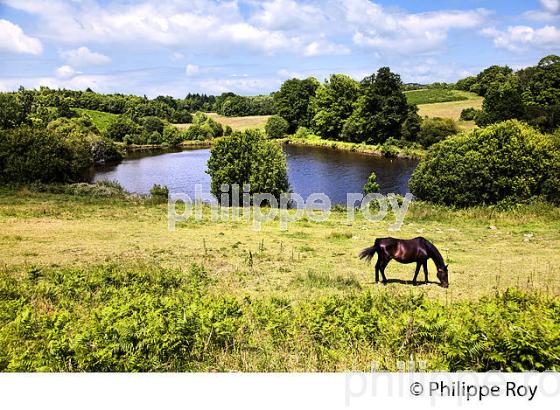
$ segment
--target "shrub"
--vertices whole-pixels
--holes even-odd
[[[382,145],[381,148],[381,152],[384,156],[388,158],[392,158],[397,157],[399,153],[398,142],[395,138],[391,137],[385,141]]]
[[[379,192],[380,187],[378,183],[376,181],[376,173],[372,172],[363,188],[364,195],[365,194],[374,193]]]
[[[187,129],[187,139],[192,140],[202,140],[215,138],[223,135],[223,128],[221,124],[217,122],[207,115],[203,113],[196,113],[193,118],[193,125]]]
[[[22,127],[1,131],[0,136],[0,182],[8,184],[14,183],[38,181],[47,183],[54,182],[68,182],[82,180],[84,170],[93,164],[91,146],[88,141],[75,134],[71,134],[65,137],[51,130],[40,128]]]
[[[288,184],[286,160],[282,150],[276,143],[267,140],[259,130],[247,130],[242,133],[235,133],[230,136],[220,140],[212,149],[210,158],[208,162],[208,173],[211,177],[211,192],[220,200],[221,192],[220,188],[224,184],[238,184],[241,191],[244,184],[250,184],[250,193],[269,193],[278,198],[288,190]],[[230,202],[232,196],[230,191]]]
[[[169,190],[167,186],[163,185],[161,186],[158,184],[154,184],[150,190],[150,196],[151,194],[153,200],[157,202],[167,202],[169,194]]]
[[[163,121],[157,117],[153,116],[147,116],[142,119],[142,125],[144,129],[147,133],[151,134],[154,132],[161,134],[163,133],[164,125]]]
[[[311,130],[305,127],[298,127],[294,136],[296,137],[294,138],[305,139],[309,137],[313,134]]]
[[[178,145],[183,141],[183,136],[177,127],[176,127],[172,125],[168,125],[164,127],[162,138],[162,143],[173,146]]]
[[[540,133],[516,120],[510,120],[446,140],[430,148],[425,159],[420,164],[413,174],[410,183],[411,192],[419,198],[439,203],[464,207],[482,204],[492,204],[511,197],[516,202],[537,195],[544,195],[551,201],[558,201],[558,176],[560,172],[560,156],[558,146],[551,137]]]
[[[459,128],[454,120],[446,118],[437,118],[425,118],[422,122],[418,136],[418,142],[426,148],[438,142],[443,140],[449,136],[459,133]]]
[[[76,196],[98,197],[113,198],[125,198],[127,194],[123,187],[116,181],[107,181],[99,181],[93,184],[87,183],[59,184],[52,184],[34,183],[30,184],[29,189],[35,192],[43,192],[55,194],[62,194]]]
[[[228,136],[232,134],[233,131],[231,126],[227,125],[224,128],[224,136]]]
[[[469,107],[462,110],[460,115],[460,119],[464,121],[470,121],[475,120],[482,111],[473,107]]]
[[[277,115],[273,115],[268,119],[266,123],[265,128],[266,135],[270,138],[280,138],[284,137],[287,132],[288,132],[289,124],[285,119]]]

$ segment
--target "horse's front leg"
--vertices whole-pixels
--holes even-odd
[[[423,268],[425,276],[425,284],[428,284],[428,265],[426,260],[423,264]]]
[[[416,268],[413,280],[413,285],[416,286],[417,286],[417,277],[419,273],[421,265],[421,263],[419,262],[417,262]]]

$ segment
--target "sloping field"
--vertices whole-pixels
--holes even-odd
[[[76,108],[73,110],[80,114],[85,113],[91,117],[93,122],[98,129],[102,132],[106,131],[107,127],[118,117],[118,115],[110,113],[86,109]]]
[[[252,128],[257,128],[263,130],[265,126],[266,122],[270,116],[266,115],[262,116],[229,117],[220,115],[216,113],[207,113],[208,116],[220,123],[224,126],[229,125],[235,131],[241,131]],[[192,124],[173,124],[181,129],[186,129]]]

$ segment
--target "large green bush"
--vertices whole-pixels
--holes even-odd
[[[420,144],[425,147],[428,147],[450,136],[458,133],[459,129],[454,119],[434,117],[436,118],[427,118],[423,119],[419,130],[417,139]]]
[[[411,192],[419,198],[438,203],[460,206],[469,206],[481,204],[493,204],[505,199],[519,201],[538,195],[543,195],[552,201],[559,201],[560,148],[551,136],[541,134],[532,128],[515,120],[510,120],[448,139],[430,148],[425,159],[421,162],[413,174],[410,183]]]
[[[278,199],[284,193],[288,191],[287,166],[285,156],[281,148],[276,144],[266,139],[259,130],[247,130],[242,133],[235,133],[218,141],[211,151],[211,155],[208,164],[208,173],[211,177],[211,191],[219,200],[221,195],[221,185],[226,184],[238,184],[241,191],[244,184],[250,184],[250,193],[269,193]]]
[[[288,131],[289,127],[289,123],[283,118],[277,115],[273,115],[268,119],[266,123],[265,128],[266,135],[270,138],[281,138],[285,136]]]
[[[64,136],[53,130],[22,126],[13,129],[0,131],[0,183],[8,184],[13,183],[24,183],[37,181],[46,183],[57,182],[70,182],[82,180],[82,172],[93,164],[92,146],[89,141],[78,134],[72,133]]]

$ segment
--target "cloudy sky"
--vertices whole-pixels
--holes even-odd
[[[226,91],[249,95],[273,92],[287,78],[314,76],[322,80],[330,73],[345,73],[359,80],[385,64],[400,74],[405,82],[454,81],[493,64],[508,64],[515,69],[534,64],[544,55],[560,52],[560,0],[513,1],[509,0],[394,1],[342,0],[285,0],[189,1],[167,0],[114,1],[107,0],[0,0],[0,90],[14,90],[19,86],[34,87],[41,85],[79,89],[90,87],[96,91],[182,97],[188,92],[220,93]]]

